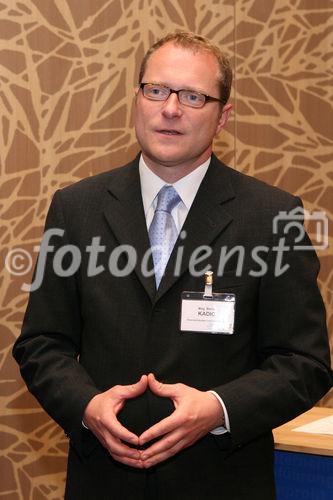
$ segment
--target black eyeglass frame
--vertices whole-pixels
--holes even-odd
[[[156,83],[148,82],[141,82],[139,86],[141,90],[142,89],[144,97],[148,99],[163,102],[167,101],[167,100],[172,93],[178,94],[177,95],[178,101],[182,104],[187,105],[185,106],[192,107],[198,109],[202,108],[207,102],[212,101],[217,101],[223,103],[221,99],[210,96],[198,91],[192,91],[195,93],[204,97],[206,99],[205,100],[202,106],[191,106],[190,104],[186,104],[182,103],[179,99],[179,93],[183,91],[186,91],[191,92],[191,89],[182,89],[176,90],[169,87],[165,85]],[[147,85],[155,85],[169,90],[169,95],[165,98],[167,99],[155,99],[148,97],[144,94],[144,87]]]

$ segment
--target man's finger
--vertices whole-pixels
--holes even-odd
[[[125,457],[121,455],[113,454],[115,453],[110,453],[110,454],[114,460],[115,460],[126,465],[137,468],[144,468],[143,462],[140,460],[133,459]]]
[[[187,447],[189,444],[184,440],[180,440],[173,446],[167,449],[148,457],[148,458],[144,459],[144,454],[142,455],[142,459],[143,467],[145,468],[149,468],[159,463],[164,461],[173,456],[183,449]]]
[[[117,439],[116,439],[112,436],[107,436],[105,440],[106,446],[106,447],[110,453],[118,456],[122,456],[127,459],[135,460],[139,460],[141,456],[140,451],[136,449],[129,447]]]
[[[107,425],[104,425],[105,428],[111,436],[113,436],[119,439],[130,443],[134,445],[138,445],[139,443],[139,439],[137,435],[130,431],[120,423],[118,419],[115,417],[112,418],[110,415],[110,423],[109,421]]]
[[[145,431],[139,436],[139,445],[142,445],[154,439],[173,431],[178,428],[183,423],[176,412],[174,412],[169,416],[162,420]]]
[[[128,399],[136,397],[144,393],[148,386],[148,382],[147,375],[142,375],[139,381],[133,384],[125,385],[117,385],[112,388],[113,393],[118,397],[122,399]]]
[[[162,453],[167,452],[176,446],[186,437],[186,433],[178,429],[173,432],[169,433],[146,449],[141,453],[141,457],[144,461]]]
[[[157,395],[161,397],[165,397],[172,398],[176,397],[177,393],[177,388],[179,384],[165,384],[157,380],[151,372],[148,376],[148,382],[150,390]]]

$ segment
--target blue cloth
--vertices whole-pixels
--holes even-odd
[[[275,472],[277,495],[277,500],[329,500],[333,499],[333,457],[306,454],[302,453],[281,451],[275,451]]]
[[[166,185],[161,188],[158,194],[157,204],[152,222],[149,228],[149,235],[152,251],[154,265],[156,286],[158,288],[171,253],[178,236],[178,232],[173,218],[171,212],[173,209],[181,200],[177,192],[172,185]]]

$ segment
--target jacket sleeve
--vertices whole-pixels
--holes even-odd
[[[80,300],[75,273],[59,273],[60,259],[54,258],[58,250],[68,244],[68,235],[61,204],[61,191],[58,191],[53,198],[46,221],[45,231],[35,269],[32,286],[35,290],[31,291],[21,333],[13,348],[13,355],[20,367],[21,374],[31,392],[50,416],[62,427],[76,448],[80,449],[83,430],[81,422],[84,409],[93,396],[100,392],[79,362],[82,319],[80,311]],[[61,269],[67,269],[71,264],[70,252],[65,252],[61,264]],[[78,258],[77,251],[73,261]]]
[[[267,260],[267,270],[261,279],[257,305],[257,354],[259,362],[257,368],[224,385],[214,388],[223,400],[229,415],[232,445],[239,446],[280,425],[312,407],[332,386],[332,373],[330,367],[330,356],[325,317],[325,309],[317,284],[317,277],[319,270],[319,262],[300,220],[296,215],[302,212],[300,200],[296,198],[296,204],[291,206],[287,216],[278,221],[278,231],[274,234]],[[294,213],[294,219],[289,218]]]

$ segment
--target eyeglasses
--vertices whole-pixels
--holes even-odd
[[[172,92],[173,93],[177,94],[179,102],[184,105],[195,108],[202,108],[207,102],[212,101],[216,101],[223,102],[219,99],[196,91],[185,89],[175,90],[161,84],[149,83],[141,83],[140,87],[142,90],[145,97],[151,100],[160,101],[166,101]]]

